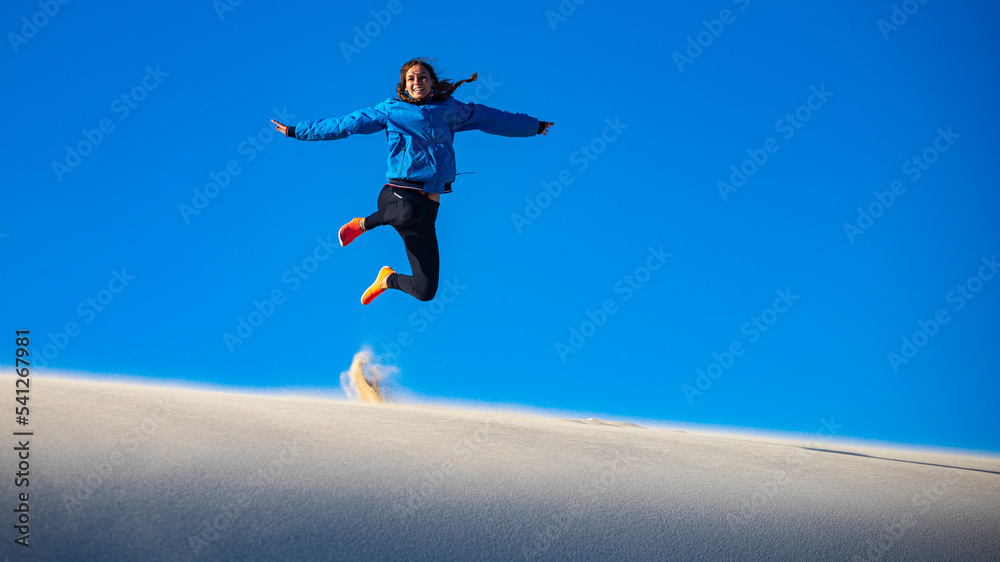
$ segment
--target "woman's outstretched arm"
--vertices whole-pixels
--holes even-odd
[[[303,121],[294,126],[271,120],[275,125],[277,130],[286,136],[302,140],[334,140],[344,138],[353,134],[370,134],[386,129],[387,115],[379,106],[359,110],[347,115],[340,117],[309,121]]]
[[[547,134],[547,130],[552,124],[521,113],[511,113],[480,104],[460,102],[456,100],[451,100],[453,104],[452,109],[456,125],[456,131],[477,130],[490,134],[514,137],[529,137],[538,134]]]

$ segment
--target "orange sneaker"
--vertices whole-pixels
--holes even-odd
[[[364,218],[359,217],[352,220],[340,228],[339,233],[339,237],[340,245],[343,247],[349,244],[364,232],[363,225]]]
[[[384,265],[380,270],[374,283],[366,290],[361,299],[362,305],[368,305],[378,296],[387,289],[387,277],[391,274],[396,272],[389,267]]]

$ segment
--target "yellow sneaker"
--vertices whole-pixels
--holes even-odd
[[[361,299],[362,305],[367,305],[373,301],[378,296],[387,289],[387,278],[390,274],[395,273],[390,267],[385,266],[381,268],[375,281],[364,293]]]
[[[340,245],[343,247],[349,244],[364,232],[363,225],[364,218],[359,217],[352,220],[340,228],[339,233],[339,237]]]

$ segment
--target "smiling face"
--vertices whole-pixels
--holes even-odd
[[[423,65],[414,65],[405,73],[405,86],[406,92],[410,97],[418,100],[429,95],[434,85],[431,75]]]

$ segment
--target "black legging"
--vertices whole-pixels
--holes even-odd
[[[422,301],[429,301],[435,296],[439,279],[439,253],[435,227],[435,223],[440,204],[413,190],[385,185],[378,198],[378,210],[365,218],[364,229],[368,230],[383,225],[392,225],[403,240],[407,255],[411,268],[412,275],[392,274],[387,278],[387,286],[407,293]]]

